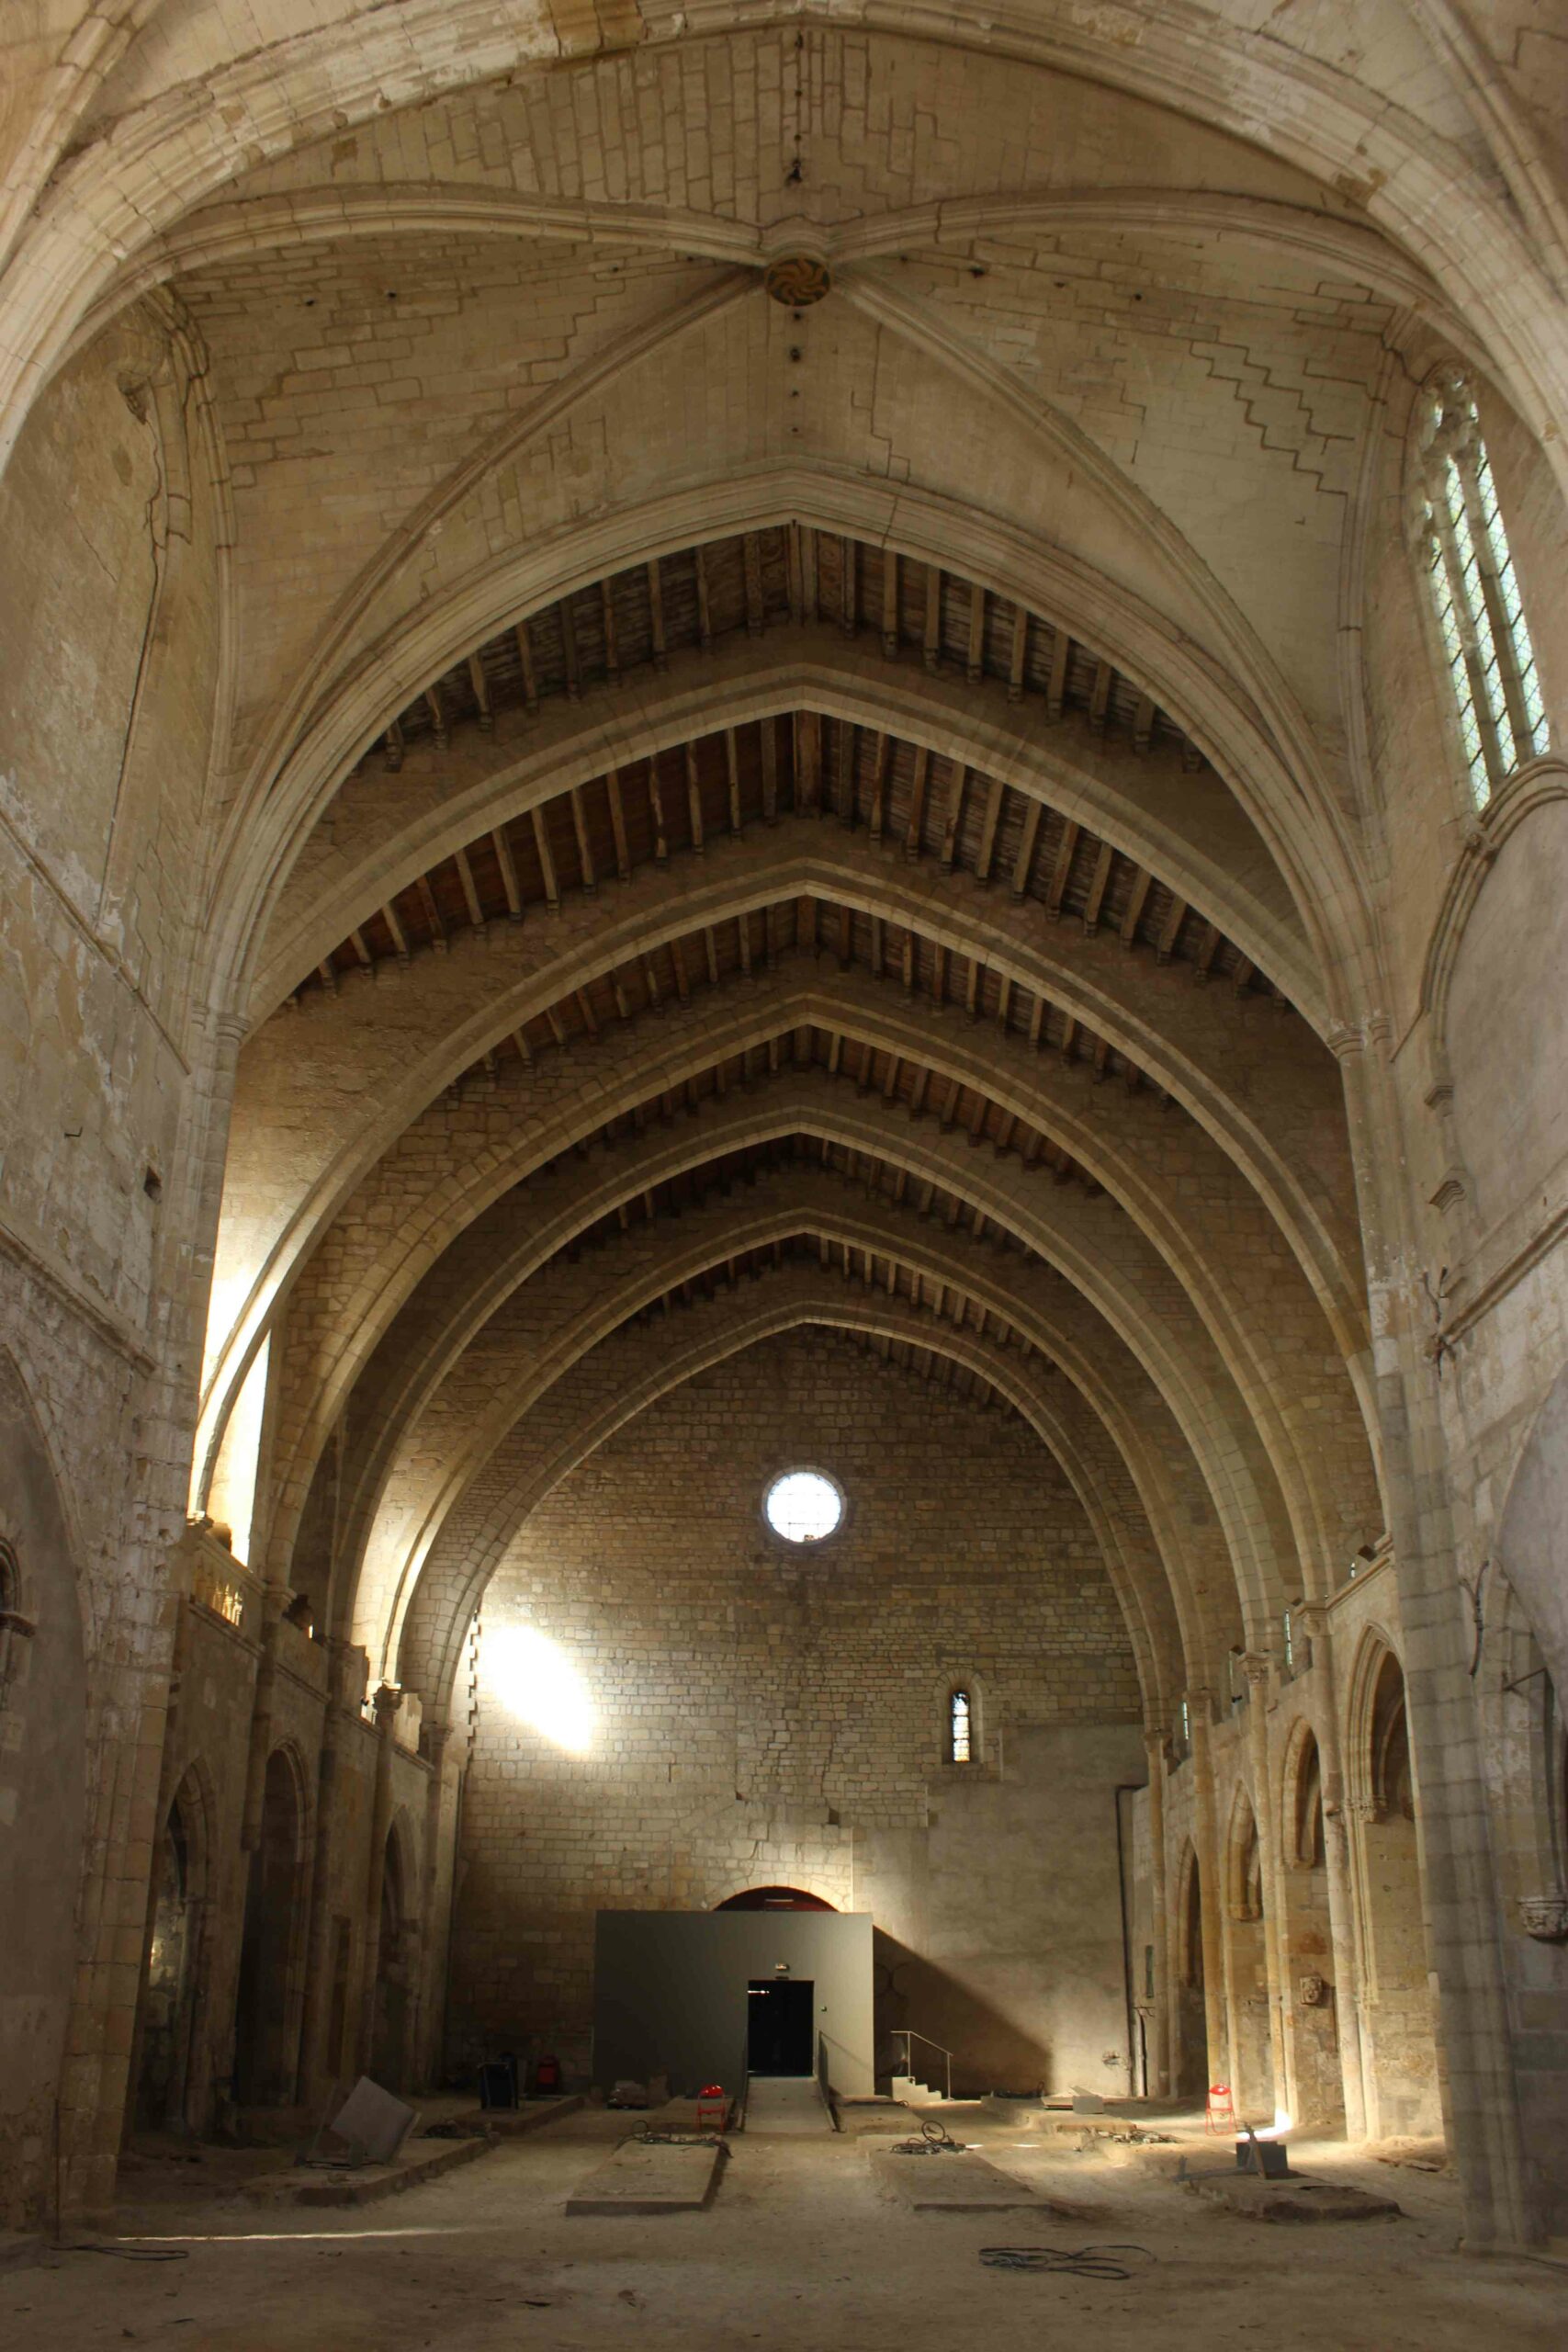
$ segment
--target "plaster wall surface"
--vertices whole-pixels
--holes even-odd
[[[607,2090],[620,2078],[646,2083],[656,2074],[667,2075],[674,2097],[689,2097],[712,2081],[737,2091],[748,2045],[749,1984],[776,1977],[782,1962],[791,1979],[813,1985],[813,2056],[833,2089],[850,2098],[874,2093],[873,1924],[868,1915],[745,1911],[709,1913],[599,1912],[594,1937],[593,2074]]]

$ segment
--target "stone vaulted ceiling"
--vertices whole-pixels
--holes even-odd
[[[244,1025],[208,1343],[196,1500],[243,1525],[250,1559],[440,1711],[483,1587],[529,1511],[575,1462],[665,1388],[793,1323],[841,1327],[905,1372],[1023,1419],[1072,1481],[1122,1600],[1153,1720],[1205,1687],[1382,1528],[1351,1163],[1336,1061],[1335,918],[1364,887],[1339,769],[1337,584],[1362,439],[1390,349],[1448,317],[1432,261],[1305,166],[1107,80],[812,23],[488,79],[251,157],[136,255],[91,315],[152,304],[198,351],[235,530],[231,826],[213,889]]]

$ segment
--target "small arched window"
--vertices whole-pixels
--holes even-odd
[[[1448,370],[1427,386],[1418,430],[1424,553],[1431,598],[1454,699],[1472,795],[1480,808],[1521,763],[1546,752],[1549,738],[1533,649],[1474,398],[1463,376]]]
[[[17,1679],[23,1655],[23,1644],[33,1636],[37,1628],[21,1611],[21,1576],[17,1555],[10,1544],[0,1536],[0,1709],[6,1703],[8,1687]]]
[[[967,1689],[960,1687],[953,1689],[949,1700],[948,1745],[949,1761],[954,1764],[966,1764],[972,1761],[974,1721],[971,1697]]]

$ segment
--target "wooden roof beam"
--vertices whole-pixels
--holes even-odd
[[[1086,933],[1092,934],[1098,930],[1100,912],[1111,874],[1114,852],[1109,842],[1101,842],[1083,913],[1083,922]]]
[[[1060,724],[1064,712],[1072,642],[1070,635],[1065,628],[1059,627],[1055,629],[1052,661],[1047,687],[1047,719],[1052,724]]]
[[[1051,916],[1060,918],[1073,861],[1081,832],[1081,826],[1075,820],[1069,820],[1065,821],[1047,898],[1047,907]]]
[[[1187,902],[1179,896],[1174,896],[1161,929],[1156,945],[1156,959],[1162,964],[1169,962],[1188,910]]]
[[[927,564],[923,627],[923,662],[927,672],[934,674],[940,670],[942,656],[942,626],[941,612],[942,574],[940,567]]]
[[[581,787],[574,786],[570,789],[570,799],[583,888],[586,893],[592,894],[596,888],[596,869]]]
[[[618,769],[613,767],[607,771],[605,779],[612,825],[617,876],[618,879],[624,883],[630,880],[630,861],[621,781]]]
[[[525,707],[529,715],[535,715],[539,708],[540,697],[528,620],[525,618],[513,624],[513,634],[521,663]]]
[[[987,595],[985,589],[979,583],[970,583],[965,669],[966,682],[972,685],[979,683],[983,674]]]
[[[540,864],[547,903],[552,912],[559,911],[560,900],[559,886],[544,808],[536,804],[531,813],[536,852]]]
[[[1123,947],[1130,949],[1135,944],[1137,930],[1152,887],[1153,877],[1145,869],[1140,867],[1135,869],[1120,928],[1120,938]]]
[[[454,854],[470,924],[476,929],[483,929],[484,917],[471,865],[466,849],[460,846]]]
[[[993,778],[990,785],[976,854],[976,877],[983,884],[989,884],[996,842],[1006,798],[1007,787],[1000,778]]]
[[[432,944],[437,952],[445,952],[447,945],[446,930],[428,876],[422,873],[416,879],[414,887],[420,898],[432,930]]]
[[[649,600],[650,636],[653,663],[656,671],[662,673],[667,668],[667,655],[661,576],[660,558],[648,560],[645,569]]]
[[[916,746],[904,848],[905,857],[912,861],[918,859],[920,854],[925,797],[929,770],[930,754],[927,746]]]
[[[468,656],[467,668],[477,707],[477,720],[480,731],[491,732],[494,725],[489,684],[480,652],[476,650]]]
[[[519,922],[523,920],[524,907],[515,863],[508,835],[503,826],[491,831],[490,838],[501,875],[507,902],[509,920]]]

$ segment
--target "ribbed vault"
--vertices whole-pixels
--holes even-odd
[[[749,223],[663,219],[639,248],[635,204],[576,211],[443,193],[344,196],[342,239],[305,184],[249,214],[259,259],[290,208],[329,310],[356,316],[367,257],[423,262],[443,204],[456,234],[543,241],[529,284],[564,287],[592,236],[604,332],[567,339],[467,441],[436,417],[396,526],[339,552],[315,641],[244,695],[222,885],[248,996],[205,1366],[196,1492],[227,1492],[245,1428],[258,1430],[250,1554],[278,1588],[309,1586],[335,1630],[441,1712],[475,1600],[520,1524],[558,1477],[657,1394],[765,1331],[821,1319],[1026,1418],[1073,1482],[1122,1598],[1152,1715],[1223,1679],[1235,1644],[1266,1650],[1294,1598],[1320,1594],[1381,1523],[1355,1184],[1331,1036],[1344,960],[1323,952],[1363,888],[1342,801],[1286,663],[1264,654],[1241,601],[1063,405],[1039,401],[1005,359],[1010,306],[1065,291],[1046,282],[1058,238],[1207,222],[1198,187],[1174,211],[1013,189],[945,220],[905,204],[836,229],[840,364],[897,352],[924,419],[976,402],[1007,480],[1032,481],[1064,514],[1060,545],[931,462],[886,499],[855,479],[858,420],[808,424],[811,322],[774,315],[753,273],[768,244]],[[663,416],[584,514],[534,534],[502,523],[542,435],[610,449],[649,377],[698,350],[714,374],[782,365],[755,410],[777,424],[667,484]],[[1417,270],[1278,194],[1227,215],[1292,272],[1336,262],[1371,288],[1437,308]],[[186,268],[196,315],[220,334],[235,222],[219,203],[154,264]],[[1327,308],[1348,367],[1369,317],[1335,293]],[[1314,420],[1303,459],[1321,484],[1337,461]],[[970,260],[953,285],[940,249],[957,238]],[[1192,265],[1217,299],[1228,263]]]

